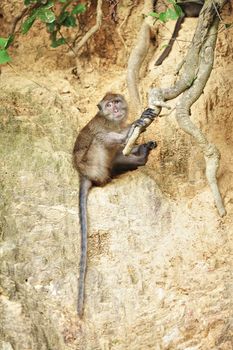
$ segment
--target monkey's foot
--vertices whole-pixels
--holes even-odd
[[[147,148],[151,150],[157,147],[158,145],[156,141],[150,141],[146,144],[147,146]]]

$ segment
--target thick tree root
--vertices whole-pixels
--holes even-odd
[[[217,36],[217,32],[219,20],[217,18],[210,28],[207,39],[203,45],[200,52],[200,58],[197,76],[192,86],[184,92],[177,105],[176,110],[176,118],[181,129],[193,136],[203,151],[206,164],[206,176],[213,194],[216,206],[219,212],[220,216],[224,216],[226,213],[220,193],[218,186],[216,177],[219,164],[220,154],[215,145],[209,143],[202,131],[194,125],[189,116],[190,112],[190,108],[195,101],[199,98],[206,84],[213,67],[214,57],[214,50]]]
[[[143,21],[140,31],[139,31],[135,47],[132,50],[128,61],[127,74],[127,84],[130,98],[130,102],[132,107],[132,112],[137,114],[142,112],[142,108],[141,104],[140,95],[138,89],[138,82],[139,72],[142,64],[147,54],[150,44],[150,37],[151,29],[153,24],[152,22],[152,18],[146,17]],[[152,11],[152,0],[146,0],[145,3],[143,13],[147,14]]]
[[[145,22],[144,22],[139,33],[137,43],[133,50],[131,52],[128,63],[127,76],[127,82],[130,99],[131,105],[132,103],[133,113],[141,113],[142,109],[138,87],[138,81],[139,71],[142,64],[145,58],[149,48],[150,26]]]
[[[220,154],[215,145],[209,143],[202,131],[190,120],[190,109],[193,104],[200,97],[207,82],[213,67],[215,43],[216,43],[219,20],[215,10],[216,6],[221,9],[225,5],[225,0],[215,0],[215,4],[211,1],[206,1],[200,14],[196,30],[193,39],[192,44],[185,58],[182,71],[179,78],[173,87],[162,89],[154,89],[151,94],[160,98],[154,102],[154,106],[161,106],[161,103],[174,98],[182,94],[176,106],[176,118],[178,123],[182,130],[194,137],[201,148],[203,152],[206,164],[206,176],[214,198],[214,200],[220,216],[224,216],[226,213],[218,186],[216,177],[219,164]],[[129,141],[131,148],[133,141],[132,134]],[[137,129],[137,135],[134,131],[134,142],[139,133]],[[128,142],[126,148],[128,151]]]

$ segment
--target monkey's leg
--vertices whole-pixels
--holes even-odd
[[[148,159],[148,156],[151,150],[157,147],[157,143],[154,141],[150,141],[150,142],[137,146],[135,146],[132,150],[130,155],[128,156],[124,156],[120,150],[114,159],[111,175],[113,177],[128,171],[136,170],[139,166],[141,166],[145,165]]]

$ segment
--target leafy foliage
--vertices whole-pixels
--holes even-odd
[[[177,4],[175,0],[167,0],[170,5],[165,12],[159,12],[161,13],[153,12],[149,13],[149,15],[162,22],[165,23],[170,20],[176,20],[183,15],[183,13],[181,7]]]
[[[24,8],[21,14],[15,18],[15,24],[12,33],[6,38],[0,38],[0,64],[4,64],[10,62],[11,60],[7,50],[14,40],[15,34],[15,27],[19,22],[20,33],[24,35],[28,33],[31,28],[36,21],[40,21],[45,25],[51,41],[51,47],[55,48],[65,44],[69,44],[69,38],[65,38],[62,32],[62,28],[75,28],[80,15],[86,11],[86,7],[83,0],[24,0]],[[170,20],[176,20],[183,15],[181,7],[177,4],[177,0],[166,0],[168,4],[167,10],[159,13],[155,12],[148,13],[148,15],[153,17],[156,21],[158,20],[165,23]],[[226,30],[232,27],[232,23],[224,25]]]
[[[50,33],[51,45],[53,48],[57,47],[66,43],[66,39],[61,35],[60,31],[62,27],[76,27],[77,16],[82,13],[86,11],[85,5],[81,3],[74,5],[78,1],[66,0],[62,0],[56,1],[50,0],[46,1],[38,0],[24,0],[25,6],[29,6],[33,4],[38,6],[30,12],[26,19],[23,23],[21,27],[22,33],[26,34],[36,20],[39,20],[45,24],[49,33]],[[55,10],[55,5],[60,2],[60,12],[56,13]],[[58,34],[60,34],[60,38],[56,38]]]
[[[13,41],[14,39],[13,35],[11,35],[7,38],[0,38],[0,64],[3,64],[11,61],[11,59],[7,51],[7,49]]]
[[[86,6],[78,1],[72,0],[24,0],[25,8],[22,17],[22,23],[20,23],[20,29],[22,34],[27,34],[32,26],[36,21],[40,21],[45,24],[48,32],[50,34],[51,46],[55,48],[61,45],[66,44],[69,39],[64,38],[61,32],[62,27],[76,27],[77,25],[78,16],[86,11]],[[7,49],[14,40],[14,32],[7,38],[0,38],[0,65],[12,61],[7,51]]]

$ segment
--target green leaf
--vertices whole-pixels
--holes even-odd
[[[6,50],[0,50],[0,64],[3,64],[11,61],[11,58]]]
[[[63,26],[70,27],[75,27],[76,25],[76,18],[72,15],[68,15],[62,23]]]
[[[58,0],[62,3],[66,3],[67,0]]]
[[[14,39],[14,35],[13,34],[11,35],[7,38],[7,42],[5,46],[5,50],[6,49],[13,43]]]
[[[46,25],[49,33],[50,32],[51,33],[55,31],[57,28],[58,27],[56,21],[55,21],[51,23],[47,23]]]
[[[55,31],[50,34],[51,43],[51,47],[55,48],[66,43],[65,39],[63,37],[58,39],[57,38],[57,31]]]
[[[69,17],[69,12],[65,11],[64,12],[60,12],[62,13],[58,16],[57,21],[59,24],[62,24],[67,17],[68,15]]]
[[[78,5],[74,7],[71,13],[71,14],[76,15],[82,13],[84,13],[86,10],[86,6],[83,4],[78,4]]]
[[[159,13],[155,12],[151,12],[147,15],[154,17],[158,19],[159,17]]]
[[[37,14],[37,18],[39,18],[42,22],[46,23],[50,23],[54,22],[56,18],[54,12],[52,10],[44,8],[40,8],[39,10],[38,8]]]
[[[166,19],[169,20],[176,20],[180,17],[179,16],[174,9],[170,8],[168,8],[166,12]]]
[[[14,39],[14,35],[11,35],[7,38],[0,38],[0,49],[7,49],[13,41]]]
[[[169,3],[175,6],[176,5],[176,1],[174,0],[167,0],[168,2]]]
[[[36,18],[36,13],[33,14],[33,15],[29,17],[23,22],[21,26],[21,30],[23,34],[26,34],[32,26]]]
[[[168,22],[167,21],[167,17],[166,12],[162,12],[160,13],[159,14],[159,20],[163,22],[164,23]]]
[[[57,40],[53,40],[51,44],[51,47],[55,48],[62,45],[66,43],[65,39],[64,38],[60,38]]]
[[[0,38],[0,47],[1,49],[5,49],[7,44],[8,38]]]

